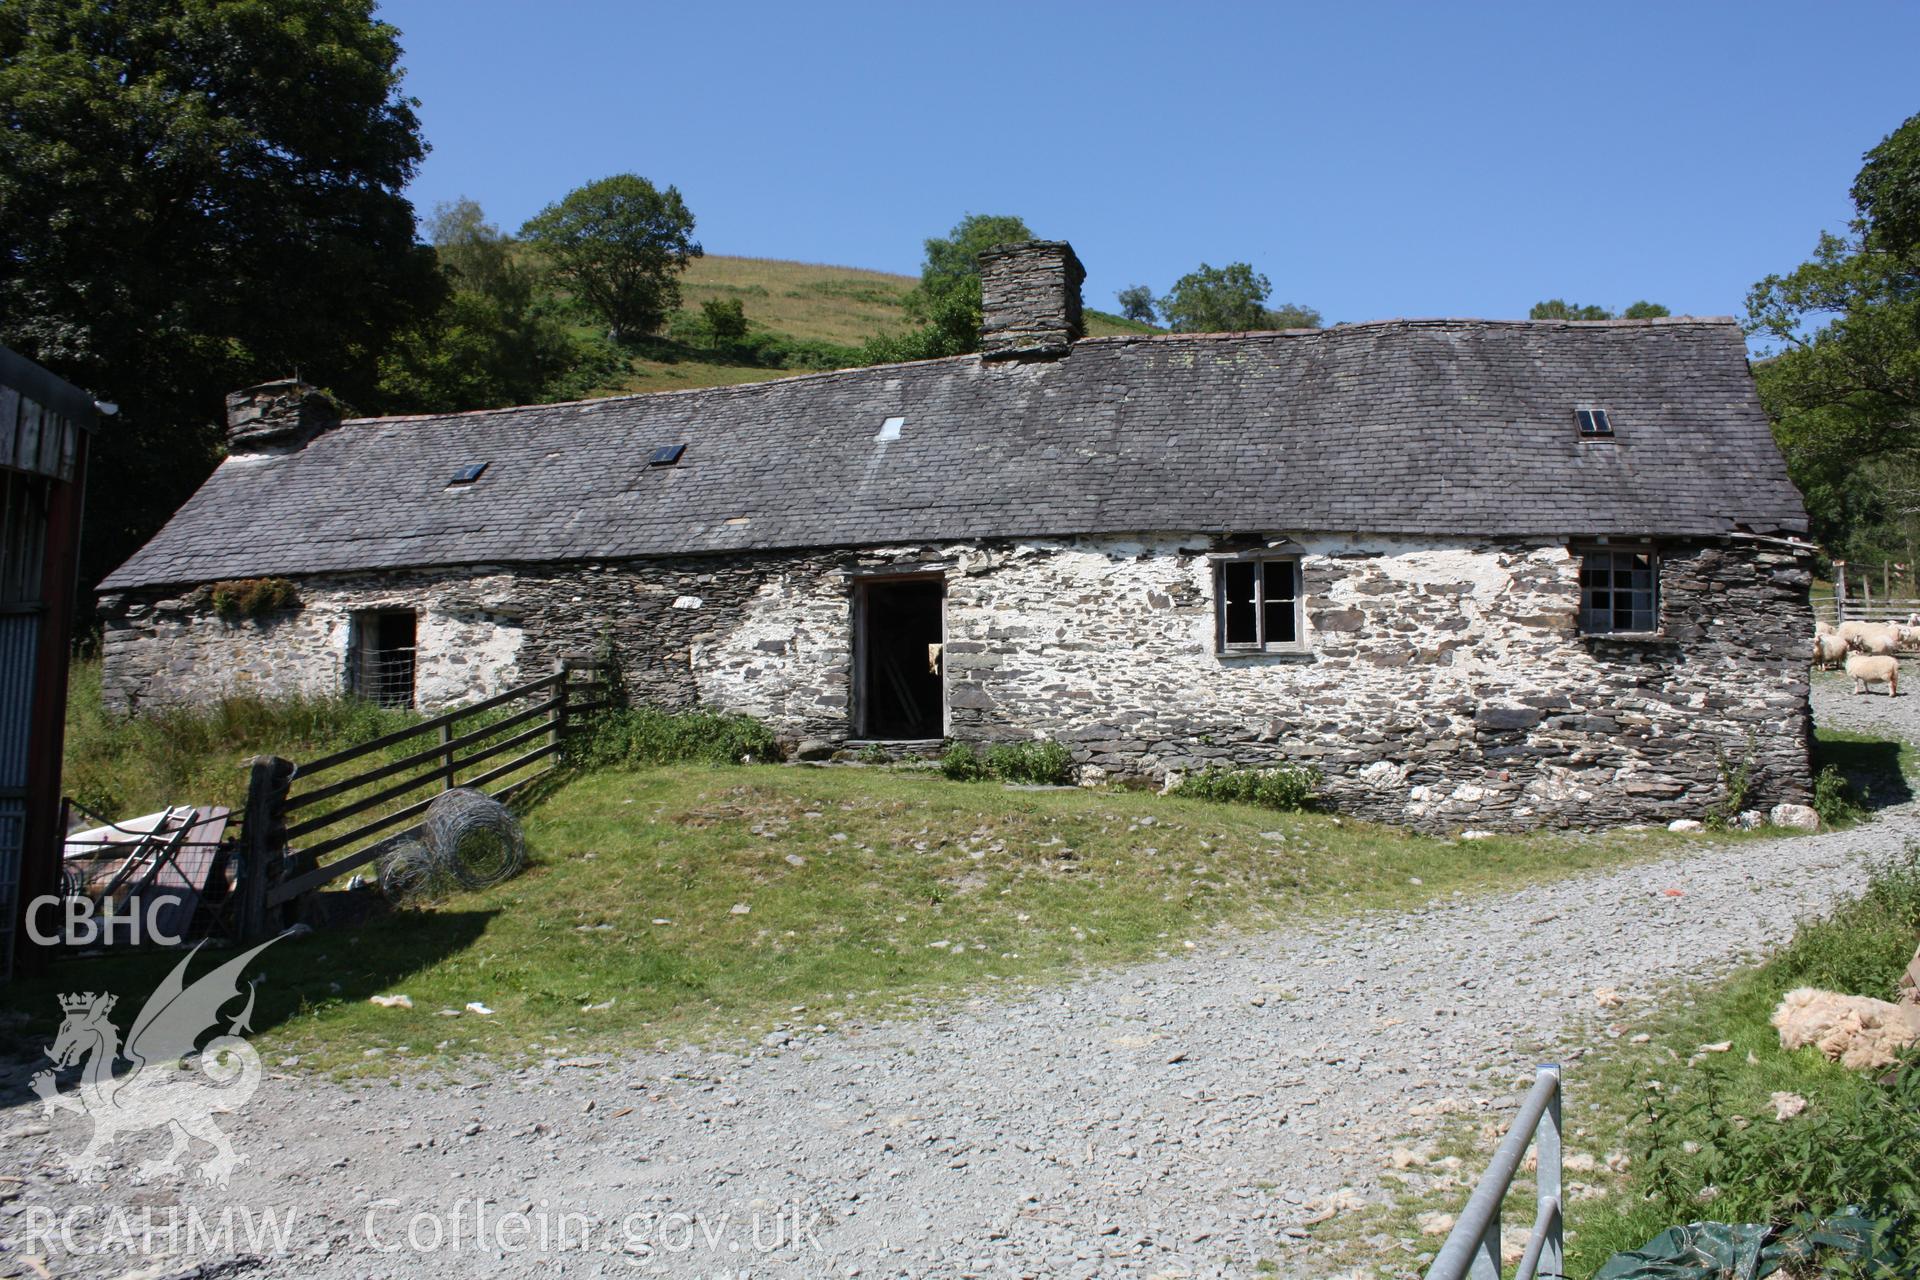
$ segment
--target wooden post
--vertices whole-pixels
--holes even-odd
[[[1836,626],[1846,621],[1846,562],[1836,558],[1833,562],[1835,577],[1834,581],[1836,618]]]
[[[570,674],[573,664],[567,657],[560,657],[555,663],[557,702],[550,719],[549,743],[557,747],[563,742],[567,724],[568,703],[570,695]],[[557,754],[564,759],[564,748]]]
[[[442,749],[443,791],[449,791],[455,788],[454,771],[454,753],[450,744],[454,735],[452,721],[440,726],[438,733]]]
[[[1890,578],[1890,562],[1883,561],[1882,571],[1883,585],[1883,600],[1890,603],[1892,598]]]
[[[267,899],[269,880],[284,853],[284,805],[295,769],[292,762],[273,756],[257,756],[249,762],[249,783],[238,855],[236,895],[236,927],[242,942],[258,941],[269,934]]]

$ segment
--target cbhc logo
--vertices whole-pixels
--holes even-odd
[[[74,946],[113,945],[117,933],[124,932],[128,944],[152,943],[166,946],[179,945],[184,935],[163,932],[160,922],[164,912],[180,903],[179,895],[157,895],[143,902],[130,898],[117,906],[111,901],[101,905],[85,896],[38,896],[29,904],[25,923],[28,936],[38,946],[54,946],[65,942]],[[62,928],[50,933],[42,928],[43,908],[54,908]]]

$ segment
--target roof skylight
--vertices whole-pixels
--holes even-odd
[[[1610,437],[1614,434],[1607,411],[1599,408],[1578,408],[1576,414],[1580,436],[1584,438],[1603,437]]]
[[[661,446],[655,449],[650,456],[648,465],[652,467],[673,466],[679,461],[685,449],[685,443]]]
[[[906,420],[903,416],[887,417],[883,422],[875,440],[881,442],[899,440]]]
[[[475,483],[487,469],[489,463],[483,462],[460,467],[448,482],[448,487],[466,486]]]

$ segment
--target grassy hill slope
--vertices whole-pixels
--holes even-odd
[[[916,278],[856,268],[756,258],[712,255],[694,261],[682,280],[683,309],[696,315],[702,303],[715,298],[739,298],[753,330],[800,340],[829,342],[855,348],[868,337],[901,332],[910,326],[904,302]],[[663,339],[650,342],[632,356],[625,374],[597,389],[595,394],[661,391],[768,380],[800,373],[729,360],[722,354],[693,345]],[[1156,332],[1155,328],[1097,311],[1086,312],[1089,335]]]

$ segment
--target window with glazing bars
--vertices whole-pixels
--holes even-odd
[[[1217,640],[1220,651],[1265,651],[1298,649],[1301,645],[1299,566],[1297,558],[1226,560],[1216,562]]]
[[[1581,585],[1580,630],[1586,634],[1651,633],[1658,630],[1657,557],[1651,549],[1586,548],[1581,550]]]

